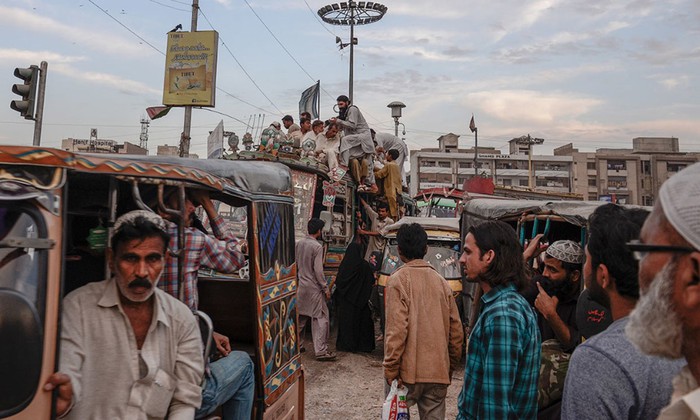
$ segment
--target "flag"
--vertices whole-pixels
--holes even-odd
[[[478,130],[477,129],[476,124],[475,126],[474,116],[472,115],[470,122],[469,127],[472,133],[473,133]]]
[[[146,111],[150,119],[153,120],[164,116],[170,111],[171,107],[169,106],[159,106],[155,107],[150,107],[146,109]]]
[[[209,134],[207,141],[207,159],[218,159],[222,157],[224,149],[223,143],[224,131],[223,120],[221,120],[214,130]]]
[[[320,114],[319,113],[320,91],[320,81],[316,81],[318,82],[307,89],[302,93],[301,98],[299,102],[299,113],[305,112],[309,112],[314,119],[318,119]]]

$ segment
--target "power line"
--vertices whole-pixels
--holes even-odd
[[[265,93],[250,75],[235,56],[224,41],[222,37],[219,37],[221,43],[229,53],[234,60],[239,66],[244,73],[258,90],[270,103],[280,114],[284,114],[275,104]],[[213,25],[200,7],[199,11],[210,26],[211,28],[215,30]]]
[[[135,36],[143,42],[152,48],[156,51],[165,56],[165,53],[154,46],[124,24],[114,17],[106,10],[97,5],[93,0],[87,0],[92,4],[120,25],[126,29]]]
[[[309,4],[306,0],[304,0],[304,2],[309,10],[315,18],[321,25],[324,29],[332,35],[337,37],[337,35],[328,29],[327,25],[323,25],[323,21],[321,21],[317,13],[313,11]]]
[[[186,12],[190,12],[190,10],[184,9],[179,8],[165,4],[155,0],[148,0],[151,2],[159,5],[164,7],[179,11]]]

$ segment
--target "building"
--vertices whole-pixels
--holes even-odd
[[[671,176],[686,167],[700,160],[700,153],[680,152],[678,138],[672,137],[637,137],[632,140],[632,149],[599,149],[592,153],[582,153],[569,144],[554,150],[555,156],[571,156],[573,160],[573,173],[574,191],[584,195],[585,199],[609,201],[650,206],[654,204],[661,184]]]
[[[583,199],[617,202],[622,204],[653,205],[661,184],[678,171],[700,160],[700,153],[680,152],[678,138],[670,137],[639,137],[632,139],[632,149],[599,149],[594,152],[579,152],[571,143],[555,149],[553,156],[529,155],[530,147],[517,143],[515,138],[509,142],[509,154],[504,154],[493,148],[478,148],[476,164],[478,175],[491,177],[496,186],[528,190],[530,182],[529,173],[531,168],[533,180],[532,190],[539,192],[582,195]],[[410,192],[414,197],[419,190],[438,187],[461,188],[466,180],[475,175],[474,149],[458,149],[458,135],[450,133],[438,138],[438,148],[427,148],[410,151]]]
[[[157,155],[160,156],[179,156],[179,147],[177,146],[169,146],[167,144],[163,145],[157,146]]]
[[[528,188],[530,183],[529,175],[531,166],[533,178],[533,189],[544,192],[565,193],[573,193],[572,174],[573,157],[565,155],[549,156],[529,155],[529,147],[516,144],[515,140],[510,141],[510,154],[502,154],[499,150],[489,147],[479,147],[476,162],[474,149],[458,149],[458,135],[450,133],[438,138],[438,148],[427,148],[410,151],[410,159],[411,175],[410,192],[413,196],[420,190],[438,187],[461,188],[466,180],[477,174],[493,178],[495,185],[517,188]]]
[[[113,140],[99,139],[95,138],[87,139],[77,139],[69,138],[61,140],[61,148],[64,150],[74,152],[103,153],[113,153],[139,155],[147,155],[148,151],[135,144],[128,142],[124,142],[124,144],[119,144]]]

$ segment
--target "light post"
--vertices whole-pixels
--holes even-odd
[[[353,1],[348,2],[334,3],[320,8],[317,12],[324,22],[335,25],[350,26],[350,43],[343,43],[339,37],[336,37],[336,41],[342,50],[346,46],[350,45],[349,74],[349,87],[348,96],[351,101],[353,100],[353,89],[354,45],[357,45],[357,40],[354,36],[354,26],[372,23],[380,20],[388,10],[387,7],[379,3],[362,1],[359,2]]]
[[[527,136],[522,136],[518,138],[513,139],[517,144],[524,145],[528,145],[528,185],[529,189],[533,189],[533,182],[532,159],[532,145],[540,145],[544,143],[544,139],[540,138],[532,138],[529,133]]]
[[[399,101],[394,101],[386,106],[391,109],[391,115],[394,119],[395,127],[395,136],[398,137],[398,133],[399,119],[402,115],[402,109],[406,107],[406,105]]]

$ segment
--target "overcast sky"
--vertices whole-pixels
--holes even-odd
[[[633,136],[674,136],[680,138],[681,150],[700,152],[700,2],[696,0],[542,0],[530,1],[498,0],[386,1],[388,12],[380,22],[356,27],[354,100],[375,130],[392,132],[394,127],[387,104],[397,100],[406,103],[402,119],[409,148],[433,147],[438,136],[451,132],[459,134],[461,147],[473,145],[474,139],[467,126],[473,113],[479,130],[479,145],[507,149],[507,140],[526,134],[546,139],[534,154],[550,154],[553,148],[572,142],[582,152],[604,147],[630,148]],[[59,147],[62,138],[89,138],[90,128],[97,128],[100,138],[137,143],[146,107],[162,103],[167,32],[180,23],[189,31],[192,5],[185,0],[3,0],[0,6],[0,75],[7,104],[0,107],[0,144],[32,144],[33,124],[9,108],[15,67],[49,62],[42,145]],[[264,120],[266,126],[288,113],[297,116],[300,93],[319,79],[322,83],[321,114],[324,119],[334,116],[335,97],[348,91],[349,48],[339,51],[334,36],[349,42],[349,27],[322,24],[315,12],[327,3],[316,0],[200,0],[199,30],[219,31],[216,110],[225,116],[203,110],[193,110],[192,152],[206,155],[206,136],[222,118],[226,129],[243,136],[248,122]],[[153,155],[158,144],[177,145],[184,121],[181,108],[150,124],[148,145]]]

